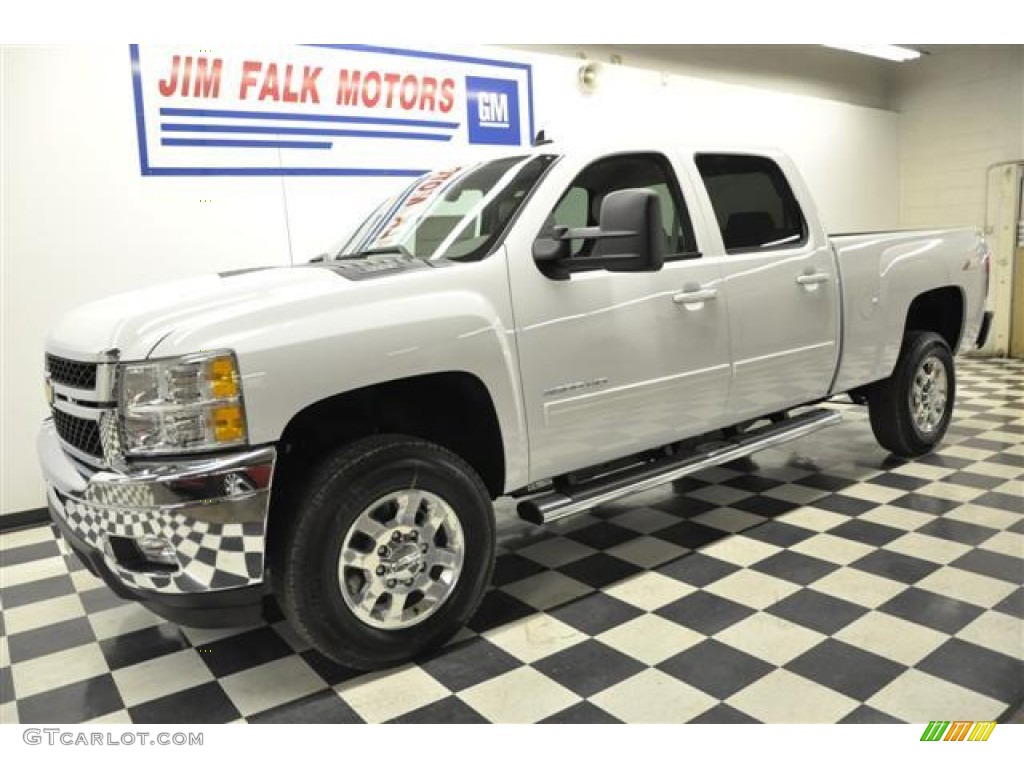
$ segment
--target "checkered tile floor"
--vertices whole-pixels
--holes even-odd
[[[332,664],[302,643],[282,620],[239,631],[180,629],[115,596],[62,551],[49,526],[0,536],[0,719],[4,722],[533,722],[922,722],[937,719],[986,720],[1009,717],[1024,698],[1024,362],[962,360],[956,418],[942,450],[913,463],[890,458],[874,443],[864,410],[847,405],[845,424],[790,445],[608,506],[545,530],[500,515],[501,547],[493,588],[467,630],[435,657],[383,673],[361,674]]]

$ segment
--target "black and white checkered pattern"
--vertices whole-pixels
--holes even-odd
[[[150,491],[144,487],[127,485],[123,487],[105,488],[100,503],[116,506],[97,507],[67,499],[64,503],[64,518],[73,531],[94,548],[102,551],[106,535],[134,538],[153,534],[166,539],[177,551],[180,570],[172,574],[134,572],[120,567],[108,558],[108,566],[115,568],[125,582],[138,588],[171,593],[205,592],[209,590],[246,586],[262,582],[264,565],[264,522],[234,523],[214,523],[159,509],[135,510],[130,508],[153,504]]]
[[[1024,362],[961,360],[957,412],[946,441],[936,453],[911,463],[889,456],[874,443],[863,409],[842,405],[848,421],[835,429],[613,504],[540,530],[499,511],[500,551],[492,589],[467,629],[433,657],[383,673],[362,674],[332,664],[301,641],[278,614],[264,625],[241,630],[194,630],[166,623],[138,605],[121,601],[61,551],[47,526],[0,536],[0,718],[4,722],[533,722],[875,722],[1013,718],[1024,694]],[[195,544],[194,559],[220,569],[219,553],[246,546],[244,534],[211,528],[182,535]]]

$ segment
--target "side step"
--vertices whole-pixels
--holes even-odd
[[[522,501],[517,508],[520,517],[532,523],[545,524],[585,511],[628,495],[647,490],[707,468],[723,464],[810,434],[821,429],[838,424],[842,418],[839,412],[817,408],[739,435],[733,438],[701,445],[692,450],[644,464],[631,471],[593,480],[566,490],[552,490]]]

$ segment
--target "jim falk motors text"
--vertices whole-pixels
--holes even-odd
[[[159,93],[165,97],[199,98],[212,100],[237,97],[241,101],[270,103],[309,104],[333,103],[340,106],[395,109],[411,111],[449,113],[455,104],[455,82],[453,78],[373,69],[340,68],[336,73],[325,73],[323,66],[284,64],[249,59],[240,62],[236,71],[238,86],[236,95],[221,87],[227,80],[224,59],[189,55],[172,55],[168,73],[158,81]]]

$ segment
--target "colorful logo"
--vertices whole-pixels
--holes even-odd
[[[479,77],[466,77],[468,130],[470,144],[511,145],[520,145],[520,124],[518,90],[517,81]]]
[[[931,721],[926,728],[920,740],[925,741],[987,741],[997,723],[993,721]]]

